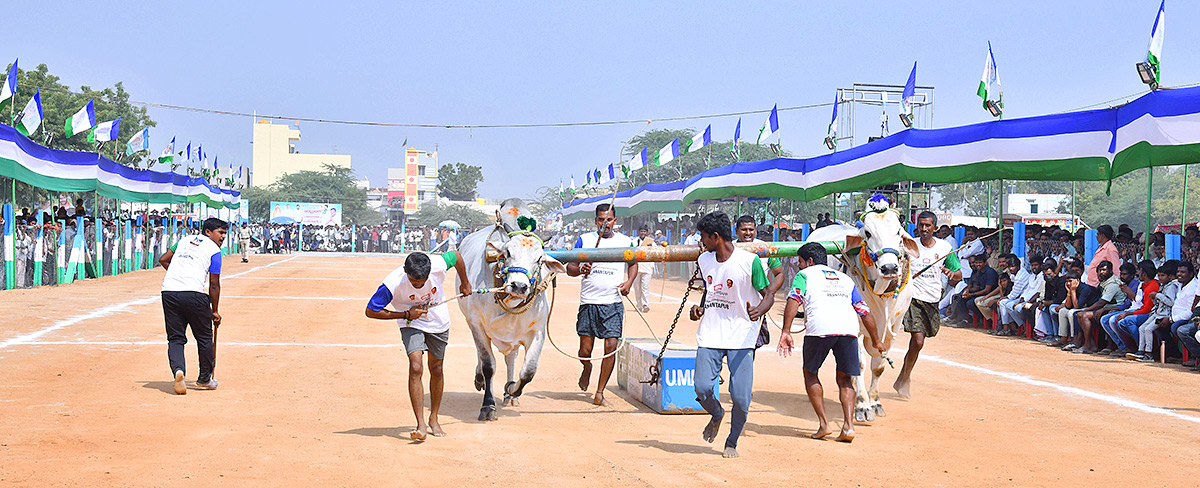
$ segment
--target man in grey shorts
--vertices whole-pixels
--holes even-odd
[[[449,337],[449,310],[445,300],[444,282],[447,271],[451,268],[456,269],[459,294],[471,295],[465,264],[455,250],[443,254],[431,256],[418,252],[408,255],[403,266],[389,273],[368,303],[365,313],[368,318],[397,321],[409,361],[409,394],[418,427],[409,435],[412,440],[424,441],[427,433],[439,437],[446,435],[437,420],[444,386],[443,361]],[[423,372],[423,357],[425,350],[429,352],[428,366],[430,371],[430,416],[427,423],[423,415],[424,395],[422,380]],[[387,310],[388,304],[397,310]]]
[[[618,346],[622,331],[624,308],[621,297],[628,294],[637,276],[638,265],[621,263],[569,263],[566,268],[569,276],[583,276],[581,281],[580,304],[577,316],[577,331],[580,338],[579,357],[591,358],[595,338],[603,339],[606,358],[602,361],[596,392],[593,397],[593,405],[609,405],[604,398],[604,392],[615,364],[614,352]],[[597,206],[595,212],[595,222],[599,231],[582,234],[574,244],[575,249],[620,247],[627,248],[637,246],[631,238],[613,230],[616,221],[615,212],[610,204],[604,203]],[[588,391],[592,366],[590,360],[581,360],[584,367],[578,384],[582,391]]]

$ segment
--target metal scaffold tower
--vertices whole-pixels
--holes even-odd
[[[903,112],[902,97],[904,85],[870,84],[855,83],[849,88],[838,88],[837,93],[839,114],[837,132],[837,146],[839,150],[854,147],[861,139],[859,133],[865,134],[866,143],[888,136],[893,128],[900,130],[906,129],[904,121],[900,116]],[[930,207],[930,187],[926,183],[906,181],[868,190],[865,193],[883,193],[891,200],[897,209],[907,209],[908,218],[914,218],[915,214]],[[911,115],[908,119],[912,128],[929,129],[933,127],[934,104],[934,86],[916,86],[911,102]],[[842,195],[835,195],[835,215],[848,220],[853,218],[853,213],[862,208],[853,208],[853,193],[846,198]],[[869,129],[871,121],[879,121],[875,129]],[[864,118],[861,122],[857,116],[859,111],[864,111]]]

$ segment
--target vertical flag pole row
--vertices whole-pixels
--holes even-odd
[[[66,251],[66,240],[65,238],[66,220],[59,220],[58,247],[56,251],[57,284],[63,284],[66,280],[66,264],[67,258]]]
[[[124,233],[123,237],[124,245],[123,261],[124,272],[127,273],[133,271],[133,252],[132,229],[133,221],[131,220],[126,220],[123,226]]]
[[[136,219],[134,250],[133,256],[134,256],[133,270],[141,270],[143,263],[143,252],[144,248],[143,239],[143,216],[139,215]]]
[[[3,208],[4,230],[4,239],[3,243],[4,247],[5,277],[5,289],[11,289],[15,288],[15,250],[14,227],[15,221],[14,208],[14,204],[4,204]]]
[[[37,215],[37,230],[36,241],[34,247],[34,265],[33,286],[42,286],[44,256],[45,252],[44,227],[44,213],[38,210]]]
[[[86,238],[84,230],[85,219],[82,215],[76,218],[76,232],[71,255],[71,266],[77,271],[72,275],[78,280],[84,280],[86,277]]]
[[[95,235],[95,256],[93,261],[95,272],[97,278],[104,276],[103,255],[103,243],[104,231],[103,222],[98,213],[98,205],[97,208],[97,213],[93,215]]]

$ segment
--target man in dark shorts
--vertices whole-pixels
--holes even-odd
[[[593,405],[609,405],[604,398],[604,392],[615,364],[615,353],[622,335],[624,308],[621,297],[629,294],[637,275],[638,265],[621,263],[569,263],[566,272],[570,276],[582,276],[579,307],[577,317],[577,331],[580,338],[579,357],[590,358],[596,337],[603,339],[605,357],[602,362]],[[580,235],[573,248],[629,248],[637,245],[631,238],[613,230],[616,223],[615,211],[610,204],[599,204],[595,211],[595,221],[598,231]],[[592,366],[589,359],[581,360],[583,367],[578,387],[583,391],[588,391]]]
[[[823,388],[816,374],[831,351],[836,361],[836,378],[844,419],[843,428],[836,440],[849,443],[855,438],[853,409],[855,403],[854,378],[861,373],[857,337],[860,330],[860,319],[876,351],[884,349],[878,337],[874,319],[850,277],[826,266],[827,252],[820,243],[807,243],[799,250],[799,270],[785,306],[783,327],[777,350],[782,357],[790,356],[794,346],[791,330],[792,321],[802,304],[806,313],[806,328],[802,351],[804,380],[808,396],[818,418],[819,425],[816,433],[810,435],[814,439],[821,439],[833,433],[825,416]]]
[[[910,398],[911,374],[925,339],[935,337],[939,330],[941,321],[938,304],[943,296],[942,274],[947,277],[949,286],[953,287],[961,278],[961,266],[952,246],[948,242],[934,237],[933,233],[936,228],[937,216],[928,210],[918,214],[917,225],[919,256],[911,261],[910,271],[915,274],[930,265],[934,265],[933,269],[911,279],[909,285],[913,287],[912,300],[903,321],[905,331],[911,333],[910,342],[903,366],[893,387],[903,398]]]

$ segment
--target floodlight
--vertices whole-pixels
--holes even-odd
[[[995,102],[990,100],[986,101],[986,107],[993,117],[998,117],[1002,115],[1002,107]]]
[[[1156,80],[1156,70],[1154,66],[1147,61],[1136,64],[1136,67],[1141,79],[1144,84],[1150,85],[1151,89],[1158,89],[1158,84]]]
[[[903,125],[907,128],[911,128],[913,124],[912,117],[910,114],[904,113],[900,113],[899,117]]]
[[[836,150],[836,141],[831,135],[830,137],[826,137],[824,140],[826,146],[831,150]]]

